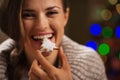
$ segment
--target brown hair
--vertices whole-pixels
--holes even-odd
[[[63,8],[63,9],[65,13],[70,4],[70,1],[68,0],[62,0]]]
[[[20,20],[19,22],[20,18],[19,20],[20,16],[19,18],[20,10],[21,0],[10,0],[6,2],[6,0],[4,2],[3,0],[3,5],[1,5],[1,7],[0,12],[1,10],[0,15],[0,26],[3,32],[16,41],[18,41],[20,38],[20,32],[21,34],[20,29]]]

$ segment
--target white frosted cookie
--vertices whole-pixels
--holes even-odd
[[[40,51],[41,50],[43,52],[51,52],[55,49],[57,49],[57,46],[56,48],[55,43],[51,42],[49,39],[45,38],[44,37],[41,47]]]

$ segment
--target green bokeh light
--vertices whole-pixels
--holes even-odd
[[[120,59],[120,51],[118,55],[119,61]]]
[[[104,27],[102,31],[102,33],[103,37],[107,38],[111,38],[113,34],[113,30],[109,27]]]
[[[104,43],[103,43],[99,45],[98,50],[99,53],[104,56],[108,54],[110,52],[110,48],[109,45],[108,45]]]

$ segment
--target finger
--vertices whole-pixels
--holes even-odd
[[[48,62],[42,54],[40,50],[35,50],[37,51],[33,50],[32,46],[28,45],[30,44],[28,43],[25,44],[25,49],[27,53],[31,53],[33,57],[35,57],[39,62],[43,68],[46,68],[44,69],[48,71],[51,70],[53,67],[53,65]],[[33,54],[34,53],[36,54]]]
[[[35,73],[38,77],[39,75],[41,79],[44,80],[56,80],[56,73],[58,73],[54,70],[53,72],[53,70],[49,71],[46,71],[42,70],[39,66],[36,68],[39,68],[32,72]],[[36,60],[35,63],[37,63]],[[32,64],[35,65],[37,64]]]
[[[32,64],[31,68],[28,74],[30,76],[34,74],[35,75],[39,77],[39,78],[44,77],[46,77],[47,74],[40,68],[40,65],[39,65],[37,60],[34,60]]]
[[[69,64],[66,56],[64,52],[62,47],[60,47],[59,53],[59,57],[61,61],[61,64],[62,68],[67,69],[69,69]]]
[[[31,73],[29,76],[29,80],[40,80],[39,76],[38,78],[34,73]]]
[[[37,58],[40,64],[44,70],[48,73],[53,72],[54,69],[55,71],[55,68],[52,64],[47,61],[45,57],[41,54],[40,50],[37,50],[36,52]]]

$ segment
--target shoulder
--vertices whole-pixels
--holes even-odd
[[[3,41],[0,45],[0,53],[2,53],[2,51],[5,51],[10,49],[13,48],[14,44],[15,46],[15,41],[10,38],[6,39],[8,40]]]
[[[14,42],[12,39],[8,39],[6,40],[2,43],[0,45],[0,79],[5,80],[6,80],[5,73],[6,75],[7,66],[7,62],[6,64],[7,60],[7,54],[8,56],[7,51],[8,53],[10,49],[12,49]]]
[[[70,64],[73,75],[73,76],[75,79],[76,80],[82,79],[83,80],[89,79],[90,80],[106,80],[106,78],[104,64],[101,59],[98,53],[92,49],[83,45],[81,45],[75,42],[66,36],[63,37],[62,45],[67,57]]]
[[[93,55],[91,56],[99,57],[98,53],[96,51],[89,47],[87,47],[74,41],[68,37],[66,36],[64,36],[61,44],[63,47],[63,48],[67,55],[72,54],[70,55],[80,55],[84,56],[88,55],[90,56]],[[73,54],[73,53],[74,53],[75,54]]]
[[[15,44],[15,43],[12,39],[8,38],[8,39],[4,41],[4,42],[0,44],[0,57],[2,57],[1,60],[4,56],[5,58],[9,52],[10,54],[10,51],[14,48]]]

